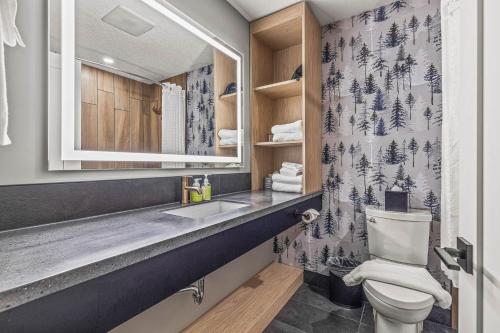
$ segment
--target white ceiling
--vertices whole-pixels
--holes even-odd
[[[322,25],[335,22],[339,20],[353,16],[365,11],[373,9],[379,6],[392,2],[389,0],[306,0],[312,9],[314,13]],[[227,0],[230,4],[244,16],[248,21],[252,21],[282,9],[298,2],[297,0]]]
[[[112,58],[116,61],[112,66],[127,72],[158,81],[204,66],[213,62],[213,48],[208,44],[154,10],[140,1],[134,0],[76,0],[76,56],[91,61],[102,63],[102,58],[106,56]],[[102,21],[101,18],[107,14],[119,4],[125,7],[154,24],[153,28],[142,35],[135,37],[112,26]],[[60,48],[60,9],[51,3],[51,50],[57,52]]]

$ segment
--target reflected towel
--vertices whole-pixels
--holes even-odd
[[[230,138],[236,138],[237,136],[237,130],[227,129],[220,129],[218,133],[219,138],[223,139]]]
[[[302,132],[297,132],[293,133],[278,133],[273,135],[273,142],[277,142],[290,141],[302,140]]]
[[[302,132],[302,120],[298,120],[298,121],[291,123],[279,125],[276,125],[271,128],[271,132],[274,134],[283,133],[293,133]]]
[[[219,144],[219,145],[223,146],[224,145],[234,145],[238,143],[237,141],[238,141],[236,137],[232,138],[224,138],[220,139]]]
[[[7,87],[5,67],[4,44],[13,47],[17,44],[22,47],[26,47],[15,24],[15,19],[17,11],[17,0],[1,0],[0,3],[0,145],[9,145],[11,142],[7,134],[8,126],[8,112],[7,91]]]
[[[272,175],[272,178],[273,182],[276,182],[288,184],[302,184],[302,175],[296,176],[288,176],[276,173]]]
[[[435,280],[425,268],[415,267],[407,265],[391,263],[377,259],[366,261],[342,278],[347,286],[352,286],[361,284],[364,280],[372,280],[395,285],[423,292],[433,296],[441,307],[445,309],[451,305],[451,297],[449,293],[443,289],[439,282]]]
[[[286,162],[286,161],[282,163],[282,167],[291,169],[296,170],[302,172],[303,170],[303,164],[291,162]]]

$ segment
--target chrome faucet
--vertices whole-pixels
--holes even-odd
[[[199,194],[202,194],[202,189],[199,187],[189,186],[189,179],[194,178],[191,176],[182,176],[182,199],[181,203],[184,204],[188,204],[189,202],[189,195],[190,191],[195,191]]]

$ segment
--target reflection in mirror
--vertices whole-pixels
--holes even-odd
[[[80,150],[179,154],[183,155],[237,156],[236,61],[141,1],[133,0],[76,0],[75,21],[76,100],[75,104],[75,148]],[[82,161],[81,169],[140,168],[161,168],[208,167],[214,164],[175,162],[104,162]],[[61,54],[60,10],[60,0],[52,0],[51,5],[51,23],[50,56],[57,58]]]

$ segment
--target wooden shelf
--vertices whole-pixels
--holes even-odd
[[[301,269],[277,263],[273,263],[254,276],[240,287],[213,307],[183,331],[184,333],[207,332],[238,332],[243,333],[258,332],[262,332],[285,305],[298,289],[303,282],[303,272]]]
[[[216,146],[220,149],[237,148],[237,145],[236,144],[233,144],[229,145],[218,145]]]
[[[254,144],[255,146],[266,147],[272,147],[270,148],[279,147],[286,147],[299,146],[303,144],[303,141],[299,140],[295,141],[290,141],[270,142],[257,142]]]
[[[222,95],[219,97],[222,101],[234,104],[236,104],[237,98],[236,93],[232,93],[230,94]]]
[[[292,97],[296,96],[300,96],[302,92],[302,84],[301,80],[297,81],[298,80],[290,80],[267,85],[258,87],[253,90],[256,92],[262,94],[274,99]]]
[[[253,36],[260,40],[270,48],[276,50],[284,49],[294,45],[301,44],[302,40],[302,18],[298,11],[287,18],[279,19],[274,22],[265,22],[254,29]]]

